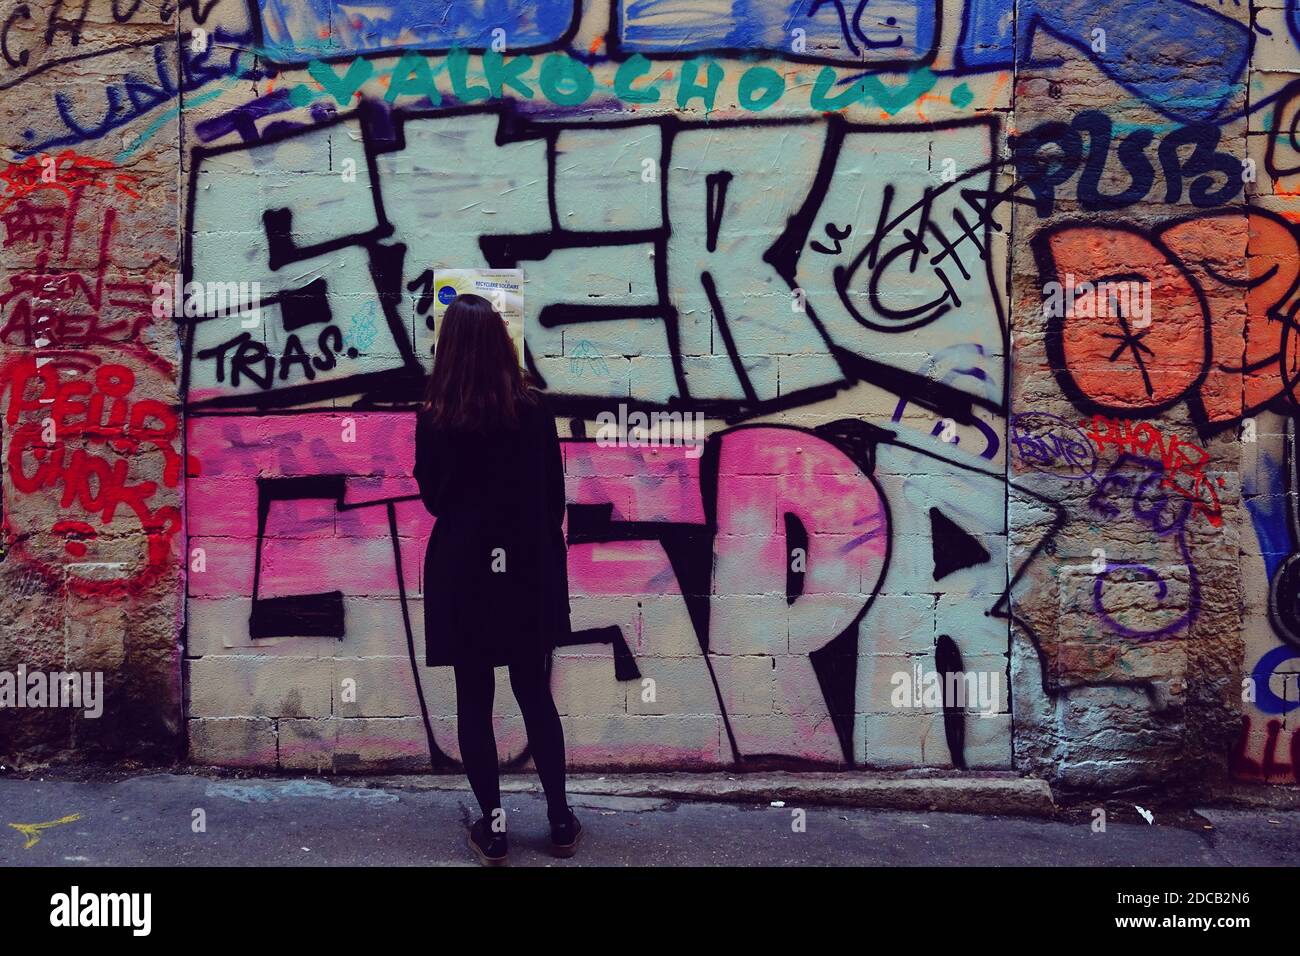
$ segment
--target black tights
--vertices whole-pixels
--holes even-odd
[[[548,818],[553,822],[567,821],[568,809],[565,793],[565,757],[562,725],[550,691],[545,655],[538,654],[508,666],[511,686],[522,713],[532,758],[537,768],[548,805]],[[495,680],[494,668],[486,665],[467,664],[454,666],[457,700],[458,734],[462,763],[483,815],[490,820],[500,805],[498,758],[492,720]]]

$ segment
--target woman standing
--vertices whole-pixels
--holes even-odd
[[[424,573],[426,653],[428,666],[449,665],[454,667],[461,760],[483,816],[470,828],[469,843],[482,862],[493,866],[506,862],[508,847],[492,718],[496,667],[506,665],[547,801],[553,853],[572,857],[582,828],[566,802],[563,729],[549,687],[549,652],[570,629],[565,542],[562,533],[565,499],[560,447],[554,421],[542,394],[526,385],[504,320],[479,295],[457,295],[442,318],[426,399],[417,417],[415,475],[425,507],[437,519],[425,554]]]

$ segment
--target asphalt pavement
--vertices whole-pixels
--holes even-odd
[[[1103,833],[1086,812],[1052,818],[796,805],[793,801],[717,802],[583,793],[571,800],[586,829],[578,856],[562,861],[548,855],[544,800],[536,792],[506,792],[511,866],[1105,866],[1300,865],[1300,812],[1262,809],[1200,809],[1151,819],[1111,810]],[[476,813],[469,791],[402,784],[389,777],[375,784],[288,777],[242,779],[194,774],[155,773],[111,780],[0,777],[0,866],[135,865],[184,866],[477,866],[465,845],[465,829]]]

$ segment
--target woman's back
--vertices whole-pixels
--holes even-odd
[[[422,415],[428,444],[437,461],[437,478],[431,509],[439,519],[471,516],[486,518],[491,516],[516,517],[521,510],[545,507],[542,485],[546,431],[539,404],[521,405],[518,425],[481,431],[437,428]]]
[[[417,470],[423,463],[425,474],[432,477],[432,496],[425,501],[432,513],[439,518],[473,517],[485,519],[494,516],[516,519],[531,512],[562,519],[563,491],[554,486],[552,453],[558,460],[559,450],[552,417],[541,393],[532,392],[532,403],[521,403],[516,426],[476,430],[438,428],[423,414],[417,427]],[[421,439],[429,452],[427,463],[418,452]],[[548,500],[558,489],[561,501]]]
[[[561,456],[553,418],[541,393],[532,393],[532,401],[520,404],[517,426],[475,430],[438,428],[422,413],[417,424],[415,473],[425,505],[437,519],[425,560],[426,641],[429,663],[451,663],[468,656],[506,663],[518,653],[551,648],[568,631],[568,589],[562,528],[564,496]]]

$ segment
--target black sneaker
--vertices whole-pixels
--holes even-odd
[[[577,845],[583,831],[582,826],[570,809],[567,820],[559,823],[552,822],[550,826],[551,836],[551,848],[553,855],[563,858],[570,858],[576,853]]]
[[[481,818],[469,829],[468,842],[470,847],[476,854],[484,866],[500,866],[507,864],[508,850],[507,836],[505,832],[496,832],[491,829],[489,822],[486,818]]]

